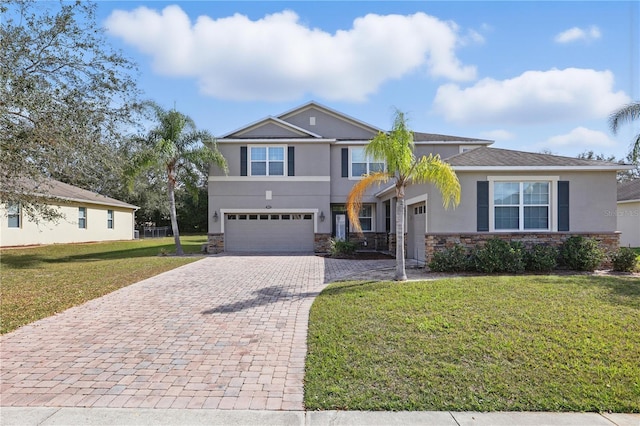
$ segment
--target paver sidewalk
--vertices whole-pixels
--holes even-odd
[[[393,261],[356,261],[329,259],[313,256],[227,256],[207,258],[143,281],[54,316],[21,328],[0,338],[0,375],[1,406],[34,407],[174,408],[254,410],[303,410],[303,378],[308,316],[314,297],[332,280],[358,272],[392,265]]]

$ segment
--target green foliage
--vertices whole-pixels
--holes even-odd
[[[460,244],[455,244],[453,247],[439,252],[434,253],[431,261],[429,262],[428,267],[435,272],[461,272],[469,270],[472,267],[469,254],[468,254],[466,249]]]
[[[621,247],[613,254],[611,259],[613,266],[613,270],[618,271],[627,272],[631,272],[635,271],[638,267],[638,261],[634,250],[630,248],[626,247]]]
[[[599,246],[597,240],[590,238],[586,238],[582,236],[572,236],[565,241],[560,250],[560,259],[563,264],[573,270],[582,271],[594,271],[605,259],[605,252]]]
[[[538,244],[525,252],[525,262],[527,271],[538,272],[548,272],[553,270],[557,267],[559,251],[556,247]]]
[[[474,250],[473,257],[474,268],[479,272],[486,273],[499,273],[503,272],[514,273],[521,273],[525,271],[524,252],[524,246],[519,242],[513,242],[509,243],[497,238],[488,240],[485,246]]]
[[[129,132],[134,125],[138,110],[136,82],[133,78],[136,65],[111,47],[96,17],[96,3],[80,1],[51,1],[47,2],[11,0],[2,2],[0,33],[0,154],[0,201],[10,200],[22,202],[25,213],[32,217],[45,216],[52,213],[42,198],[33,196],[48,176],[111,197],[121,184],[122,165],[127,160],[119,156],[117,148],[125,131]]]
[[[357,248],[356,244],[350,241],[342,240],[331,239],[330,244],[330,252],[332,256],[346,256],[354,254]]]

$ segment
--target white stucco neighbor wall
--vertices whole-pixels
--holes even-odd
[[[45,222],[35,223],[25,213],[21,213],[20,228],[9,228],[7,210],[5,205],[0,205],[0,247],[5,247],[44,244],[89,242],[119,240],[132,240],[134,236],[134,210],[114,206],[74,203],[56,206],[65,217],[56,222]],[[78,227],[79,207],[86,207],[86,228],[82,229]],[[109,229],[107,225],[108,210],[113,210],[113,229]]]
[[[616,214],[617,220],[617,230],[621,232],[620,241],[620,247],[640,247],[640,200],[635,200],[631,201],[618,201]]]

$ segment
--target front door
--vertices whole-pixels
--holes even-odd
[[[346,212],[332,212],[332,235],[334,239],[340,241],[344,241],[348,240],[348,218]]]

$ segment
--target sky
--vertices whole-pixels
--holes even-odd
[[[379,128],[390,129],[396,108],[406,113],[413,131],[495,140],[493,147],[574,156],[589,150],[618,158],[625,157],[640,123],[625,124],[617,136],[610,132],[607,121],[611,112],[640,97],[640,11],[639,2],[427,1],[296,1],[292,2],[260,1],[99,1],[97,15],[110,43],[139,64],[138,83],[145,97],[191,116],[198,127],[220,136],[266,117],[278,115],[312,100]]]

